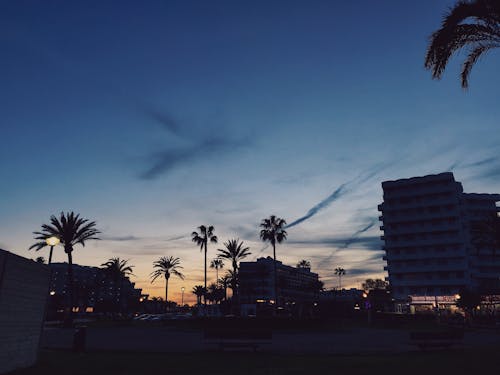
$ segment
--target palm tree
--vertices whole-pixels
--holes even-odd
[[[196,232],[197,231],[192,232],[192,241],[199,245],[202,252],[204,249],[204,286],[207,290],[207,246],[208,242],[217,243],[217,236],[213,235],[214,230],[214,226],[206,226],[202,225],[198,227],[200,233]],[[204,295],[204,303],[206,306],[206,298]]]
[[[196,295],[197,299],[197,304],[200,305],[201,305],[201,299],[206,293],[206,289],[201,285],[196,285],[198,286],[194,286],[192,290],[192,293]]]
[[[46,240],[51,237],[57,237],[64,248],[64,250],[68,257],[68,288],[69,300],[68,313],[66,319],[66,324],[72,323],[72,309],[74,301],[74,288],[73,271],[72,254],[74,246],[81,244],[84,248],[86,240],[100,240],[97,236],[101,232],[95,228],[96,224],[94,221],[90,222],[72,211],[67,213],[61,212],[58,219],[54,214],[50,218],[51,224],[42,224],[42,232],[33,232],[36,236],[35,239],[40,241],[30,247],[30,249],[34,248],[38,250],[46,246],[47,244]]]
[[[461,76],[461,83],[463,88],[468,88],[468,77],[473,66],[481,56],[489,50],[500,46],[500,2],[496,0],[480,0],[466,1],[462,0],[457,2],[444,17],[440,29],[432,34],[425,58],[425,67],[432,71],[433,79],[440,79],[452,54],[464,48],[467,49],[467,57],[462,65]]]
[[[286,221],[273,215],[272,215],[267,219],[263,219],[260,225],[261,228],[260,235],[261,240],[265,242],[270,242],[273,247],[274,269],[274,281],[275,301],[277,307],[278,305],[278,287],[277,276],[276,253],[276,243],[280,243],[287,239],[287,233],[284,228],[286,227]]]
[[[309,261],[305,260],[302,260],[297,263],[297,268],[305,268],[303,269],[307,268],[310,269],[311,267],[311,265]]]
[[[113,282],[114,289],[116,302],[118,305],[118,307],[121,307],[121,289],[123,289],[123,280],[133,275],[133,266],[128,264],[128,260],[122,260],[118,257],[115,258],[111,258],[106,262],[100,265],[104,268],[104,270],[107,276],[110,277]],[[118,284],[120,284],[120,288],[118,288]]]
[[[151,281],[152,284],[159,276],[164,276],[166,281],[165,292],[165,302],[169,303],[168,302],[168,282],[171,275],[172,274],[180,278],[180,279],[184,279],[184,276],[179,270],[183,268],[180,264],[180,259],[176,257],[171,256],[167,257],[162,257],[158,260],[153,263],[153,267],[156,269],[151,273],[152,280]]]
[[[346,274],[346,270],[341,267],[339,267],[335,269],[335,275],[338,275],[339,279],[339,290],[341,291],[342,289],[341,284],[341,280],[342,276]]]
[[[218,270],[223,268],[224,266],[222,259],[218,258],[216,258],[212,260],[210,264],[210,268],[214,268],[216,271],[216,281],[217,283],[219,279],[218,276]]]
[[[220,258],[227,259],[232,262],[233,274],[236,282],[238,278],[238,262],[250,255],[249,247],[245,247],[243,241],[240,242],[239,239],[231,239],[224,243],[225,249],[218,249],[219,255]],[[236,303],[238,298],[238,293],[237,282],[234,283],[233,296]]]
[[[219,285],[223,288],[224,292],[224,300],[227,300],[227,287],[231,285],[231,281],[232,279],[230,275],[231,272],[232,274],[232,271],[228,271],[228,273],[227,273],[219,279]]]
[[[245,258],[249,255],[251,255],[251,252],[249,252],[249,247],[244,247],[243,241],[240,242],[239,239],[232,239],[224,243],[225,249],[218,249],[219,255],[220,258],[227,259],[232,262],[233,273],[236,274],[238,273],[238,262]]]

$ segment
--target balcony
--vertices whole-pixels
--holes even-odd
[[[467,280],[464,278],[435,279],[428,279],[406,280],[399,280],[392,278],[392,287],[407,286],[413,287],[434,286],[461,286],[467,284]]]
[[[465,251],[462,250],[457,252],[455,251],[433,252],[420,252],[412,254],[407,253],[403,254],[394,254],[390,253],[384,256],[387,258],[385,260],[393,261],[404,260],[411,260],[434,259],[440,259],[465,257]]]
[[[462,261],[463,262],[456,262],[448,264],[411,265],[408,266],[390,265],[390,272],[394,274],[404,274],[413,272],[417,273],[422,272],[429,272],[452,271],[461,271],[465,272],[468,268],[466,262]]]

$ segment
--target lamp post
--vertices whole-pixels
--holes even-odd
[[[54,246],[55,246],[60,243],[60,239],[57,237],[53,236],[46,239],[46,243],[49,247],[50,245],[50,250],[48,264],[50,265],[51,263],[53,250]]]
[[[183,286],[181,289],[181,307],[184,306],[184,293],[185,289]]]

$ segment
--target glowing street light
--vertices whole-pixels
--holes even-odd
[[[46,243],[49,247],[50,245],[50,252],[49,257],[48,264],[51,264],[53,249],[53,247],[60,243],[60,239],[57,237],[53,236],[46,239]]]

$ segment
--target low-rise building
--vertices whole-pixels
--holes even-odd
[[[73,264],[74,293],[74,303],[73,310],[76,312],[91,312],[95,311],[112,312],[125,312],[140,302],[142,289],[135,289],[135,283],[130,281],[127,277],[123,277],[116,280],[108,275],[104,269],[96,267],[84,266]],[[50,293],[51,308],[59,309],[69,303],[68,284],[68,263],[50,263],[51,272]]]
[[[270,257],[265,258],[259,258],[254,262],[241,262],[239,272],[239,290],[240,294],[239,298],[243,310],[249,314],[253,311],[255,315],[260,304],[265,305],[273,304],[277,303],[279,308],[292,310],[299,306],[311,305],[318,302],[319,298],[320,283],[318,278],[318,274],[311,272],[309,268],[304,268],[288,266],[279,261],[276,261],[277,275],[277,288],[278,296],[275,295],[274,270],[274,260]]]

